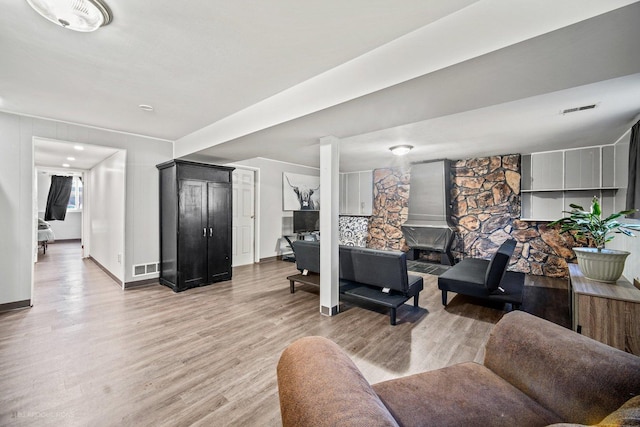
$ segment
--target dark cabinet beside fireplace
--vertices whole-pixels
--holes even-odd
[[[231,175],[234,168],[225,167],[178,160],[174,160],[157,165],[160,176],[160,283],[171,288],[176,292],[225,280],[231,279],[232,219]]]

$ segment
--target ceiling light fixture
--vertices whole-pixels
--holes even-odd
[[[152,106],[144,104],[140,104],[139,107],[141,109],[144,111],[148,111],[149,112],[154,110]]]
[[[67,157],[67,160],[70,161],[75,161],[75,157]]]
[[[84,149],[84,147],[80,145],[76,145],[75,144],[74,149],[78,151],[83,151]]]
[[[406,145],[401,145],[390,147],[389,149],[394,155],[401,156],[406,154],[414,148],[413,146],[404,144]]]
[[[71,167],[70,166],[70,165],[66,163],[65,163],[61,165],[64,167],[67,168]]]
[[[107,5],[100,0],[27,0],[28,4],[43,17],[56,24],[68,29],[81,32],[91,32],[96,30],[102,26],[109,24],[112,20],[112,15],[110,10]]]

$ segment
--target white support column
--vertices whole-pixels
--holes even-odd
[[[339,262],[338,239],[339,191],[339,139],[332,136],[320,138],[320,253],[320,312],[324,315],[331,316],[338,313],[339,299]]]

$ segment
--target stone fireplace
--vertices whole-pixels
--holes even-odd
[[[555,229],[548,227],[546,222],[520,221],[520,154],[451,161],[451,219],[456,231],[453,252],[457,258],[468,257],[489,258],[502,241],[511,236],[518,242],[510,270],[553,277],[568,277],[567,262],[575,259],[571,248],[577,244],[571,235],[558,233]],[[367,245],[374,248],[384,249],[409,250],[400,227],[407,220],[410,192],[410,170],[388,168],[374,170],[374,202]]]

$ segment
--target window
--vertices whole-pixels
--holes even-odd
[[[72,185],[71,192],[67,208],[67,210],[81,210],[83,206],[83,187],[82,178],[78,176],[73,176],[72,181]]]

